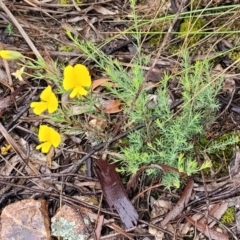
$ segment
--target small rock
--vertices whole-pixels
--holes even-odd
[[[90,235],[95,231],[92,228],[92,224],[88,215],[85,208],[79,208],[79,212],[70,207],[66,205],[64,205],[58,210],[56,214],[51,220],[52,235],[57,237],[59,236],[64,238],[65,239],[82,240],[89,239]]]
[[[48,216],[47,203],[45,200],[26,199],[9,205],[4,208],[1,215],[1,240],[8,240],[12,239],[17,240],[51,240],[50,227],[50,221]]]

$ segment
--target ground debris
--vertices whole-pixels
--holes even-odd
[[[128,197],[125,190],[120,178],[119,174],[116,172],[114,164],[110,164],[106,161],[99,159],[95,161],[95,170],[97,174],[105,197],[110,207],[114,207],[117,211],[121,219],[128,229],[136,225],[139,217],[137,212]]]

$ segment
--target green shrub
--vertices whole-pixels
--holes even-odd
[[[141,51],[141,34],[138,27],[137,21],[139,21],[133,11],[133,17],[135,24],[131,29],[133,38],[135,38],[137,52],[131,63],[131,67],[127,69],[117,60],[106,55],[101,51],[101,47],[93,44],[87,41],[80,41],[72,35],[71,31],[67,31],[67,35],[74,43],[76,47],[92,60],[95,64],[114,84],[106,87],[105,94],[111,96],[111,99],[117,99],[122,101],[124,121],[121,127],[126,129],[126,126],[135,126],[143,123],[147,126],[139,131],[135,131],[128,135],[125,140],[126,144],[123,147],[119,145],[119,150],[124,156],[120,158],[112,158],[112,160],[119,163],[118,170],[125,174],[129,174],[136,173],[139,168],[154,163],[160,163],[178,168],[179,171],[191,175],[211,165],[210,161],[203,162],[201,166],[197,163],[194,149],[195,145],[193,140],[197,137],[201,137],[211,125],[219,106],[216,97],[222,85],[221,77],[214,77],[210,76],[211,68],[210,62],[206,60],[193,64],[189,62],[188,52],[184,51],[179,59],[181,67],[178,73],[175,76],[166,74],[159,79],[157,90],[153,93],[155,100],[154,106],[149,107],[150,95],[145,78],[144,67],[148,67],[149,59]],[[147,170],[148,174],[153,177],[161,175],[162,182],[169,188],[172,186],[179,187],[180,183],[179,175],[174,172],[162,172],[158,169],[152,168]],[[171,102],[168,85],[172,79],[178,80],[183,103],[174,113],[170,108]],[[199,155],[210,152],[217,148],[223,148],[238,141],[235,137],[229,140],[221,143],[221,146],[212,144],[206,148],[199,148]],[[94,102],[90,99],[84,99],[85,105],[88,100],[88,107],[93,106]],[[199,19],[196,19],[195,24],[198,30],[202,24],[198,24]],[[106,137],[112,133],[108,133]]]

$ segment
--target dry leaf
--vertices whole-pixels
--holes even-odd
[[[99,5],[95,5],[97,4],[93,5],[93,9],[99,13],[101,13],[103,15],[114,15],[118,14],[118,11],[114,12],[111,11],[106,8]]]
[[[221,233],[209,227],[205,224],[199,223],[200,222],[195,222],[194,220],[189,217],[185,217],[187,220],[189,222],[194,226],[201,232],[206,236],[211,239],[214,240],[229,240],[229,238],[227,234]]]
[[[187,184],[179,200],[172,210],[169,212],[161,223],[161,224],[163,227],[167,225],[167,223],[173,219],[174,219],[181,213],[188,202],[191,196],[192,191],[193,187],[193,181],[194,180],[190,179]]]
[[[122,104],[120,100],[118,99],[114,100],[109,100],[104,102],[104,110],[105,112],[110,114],[117,113],[122,111]]]
[[[110,81],[110,79],[108,78],[103,78],[95,80],[94,80],[91,87],[93,92],[97,87],[101,86],[105,86],[105,83]]]
[[[208,216],[211,216],[219,220],[227,209],[228,205],[228,203],[226,202],[221,204],[217,204],[211,205],[209,207],[209,211]],[[190,217],[194,221],[198,221],[198,223],[205,224],[206,222],[205,213],[204,215],[204,210],[203,208],[202,213],[197,213]],[[182,226],[181,233],[182,235],[186,235],[190,228],[191,224],[190,222],[186,222],[183,227]],[[209,217],[207,221],[209,227],[211,228],[217,223],[213,219]],[[205,211],[206,213],[206,208]]]
[[[210,209],[209,215],[213,216],[216,219],[220,220],[221,218],[228,208],[228,204],[227,202],[223,202],[220,206],[219,205],[216,211],[211,211]],[[212,228],[217,222],[213,220],[212,220],[211,224],[209,224],[210,222],[208,221],[209,227]],[[211,218],[207,219],[210,220],[210,219]]]
[[[15,156],[11,157],[11,159],[7,160],[6,164],[0,168],[0,175],[2,175],[9,176],[14,168],[19,164],[20,161],[21,163],[21,160],[19,156],[17,155],[13,155]]]
[[[160,240],[164,239],[164,232],[161,231],[155,228],[151,227],[149,227],[148,232],[152,235],[154,236],[154,240]]]
[[[152,197],[151,196],[150,202],[152,210],[151,211],[151,218],[159,217],[160,216],[165,214],[170,210],[172,209],[172,202],[170,201],[168,201],[160,199],[156,200]]]
[[[130,228],[136,225],[138,220],[138,214],[135,209],[130,200],[129,200],[125,190],[118,173],[116,172],[114,164],[110,164],[106,161],[98,159],[94,161],[94,168],[98,176],[101,186],[104,195],[110,207],[114,207],[118,213],[122,221],[126,226],[128,228]]]
[[[184,237],[189,231],[191,226],[191,223],[187,222],[182,226],[181,233]],[[202,218],[203,218],[203,214],[199,213],[194,214],[191,218],[195,221],[197,221]]]

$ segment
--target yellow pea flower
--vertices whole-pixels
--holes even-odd
[[[49,113],[52,113],[56,111],[58,107],[58,101],[56,96],[52,91],[52,90],[51,86],[47,86],[42,92],[40,96],[40,99],[43,101],[37,102],[32,102],[30,106],[33,110],[33,112],[37,115],[39,115],[46,110],[48,110]]]
[[[50,149],[52,146],[56,148],[57,147],[60,145],[61,141],[61,137],[59,133],[55,130],[53,128],[49,127],[46,125],[40,125],[38,136],[39,141],[44,143],[39,144],[36,148],[37,150],[41,149],[42,153],[48,153]]]
[[[7,50],[0,50],[0,57],[6,60],[14,60],[19,59],[24,57],[21,53],[17,51]]]
[[[3,147],[1,147],[1,153],[2,155],[6,155],[9,150],[11,149],[11,145],[7,145]]]
[[[66,68],[65,66],[64,72],[63,87],[66,91],[71,90],[73,91],[70,94],[70,98],[78,97],[87,95],[87,90],[83,87],[90,87],[91,85],[91,79],[90,74],[88,70],[85,65],[80,64],[76,64],[74,67],[70,65],[69,64]]]
[[[24,71],[24,67],[23,67],[19,69],[15,72],[11,74],[16,77],[18,80],[23,81],[22,75]]]

